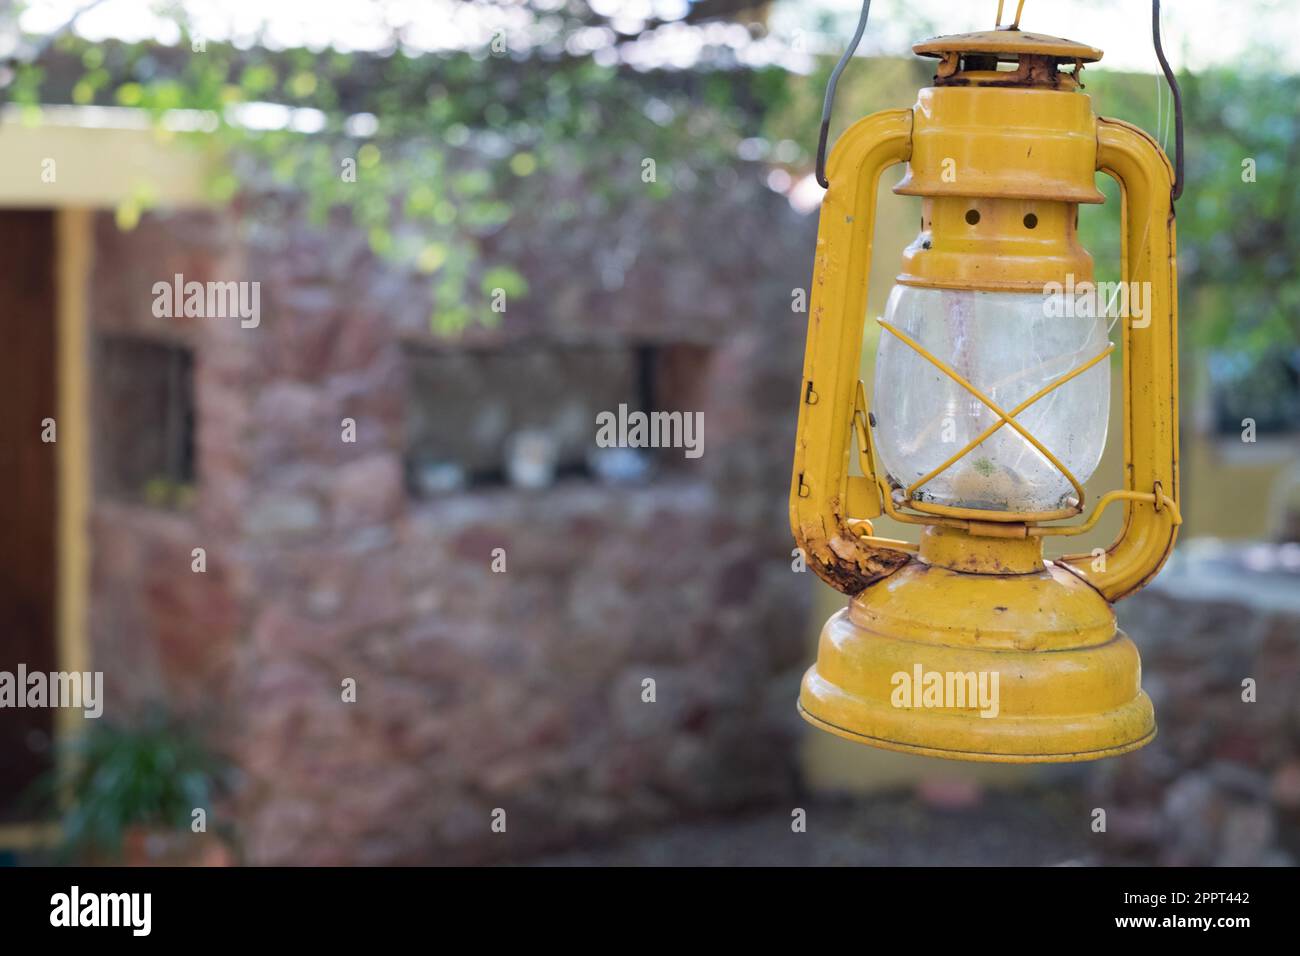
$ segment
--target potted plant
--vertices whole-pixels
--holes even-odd
[[[92,862],[134,865],[229,865],[233,859],[228,844],[211,830],[212,801],[227,770],[193,730],[156,709],[128,726],[97,720],[74,742],[43,790],[62,807],[62,849],[65,855]],[[203,810],[204,829],[195,831],[196,811]]]

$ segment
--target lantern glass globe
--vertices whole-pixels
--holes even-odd
[[[936,289],[896,284],[889,298],[884,319],[947,364],[1008,413],[1024,400],[1103,352],[1109,346],[1106,317],[1083,308],[1084,316],[1063,317],[1042,293]],[[872,407],[875,419],[874,443],[881,465],[891,480],[904,488],[930,472],[999,420],[996,413],[888,329],[880,331]],[[1078,507],[1073,486],[1050,461],[1019,433],[1005,424],[943,472],[917,489],[914,501],[995,512],[1050,512]],[[1084,483],[1100,462],[1107,435],[1110,395],[1109,361],[1103,360],[1040,398],[1014,418]]]

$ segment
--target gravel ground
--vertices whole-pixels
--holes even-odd
[[[932,808],[910,795],[839,801],[814,800],[803,804],[807,812],[807,832],[792,833],[790,810],[784,809],[702,820],[642,834],[624,840],[540,857],[528,863],[543,866],[839,866],[1088,865],[1097,861],[1087,813],[1055,793],[1019,793],[1015,795],[993,794],[961,811]]]

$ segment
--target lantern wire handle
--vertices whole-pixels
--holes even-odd
[[[1023,10],[1025,0],[1019,0],[1014,21],[1007,29],[1019,30],[1019,24]],[[999,0],[995,23],[995,27],[1000,27],[1003,12],[1004,0]]]
[[[829,188],[825,167],[828,135],[833,104],[839,77],[853,56],[862,37],[867,23],[871,0],[863,0],[862,8],[855,33],[849,45],[830,74],[826,90],[821,118],[816,164],[816,180],[824,188]]]
[[[1170,200],[1175,201],[1181,197],[1184,185],[1184,120],[1180,89],[1175,76],[1165,56],[1162,45],[1160,31],[1160,0],[1152,0],[1152,32],[1155,52],[1165,78],[1172,92],[1174,113],[1175,133],[1174,182]]]

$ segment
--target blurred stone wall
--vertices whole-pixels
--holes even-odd
[[[1155,704],[1158,732],[1155,741],[1133,754],[1080,767],[1082,790],[1093,805],[1107,809],[1108,829],[1102,845],[1106,861],[1169,865],[1295,865],[1300,859],[1300,651],[1299,548],[1294,544],[1290,570],[1246,567],[1231,557],[1207,559],[1195,541],[1179,545],[1182,553],[1152,586],[1117,606],[1121,625],[1139,645],[1143,666],[1143,684]],[[1241,549],[1241,554],[1277,552],[1276,546],[1258,545]]]
[[[106,670],[110,718],[156,698],[203,724],[239,769],[239,787],[217,817],[233,822],[245,860],[265,864],[468,862],[501,858],[699,813],[774,800],[794,790],[794,704],[772,678],[797,666],[807,629],[808,576],[791,573],[786,501],[805,316],[791,311],[791,288],[806,285],[816,222],[796,215],[749,170],[707,202],[670,200],[548,234],[525,223],[501,236],[495,249],[528,276],[530,295],[511,304],[502,325],[447,342],[429,334],[426,285],[374,260],[362,235],[341,222],[315,231],[268,198],[251,215],[153,214],[125,234],[106,215],[97,223],[92,323],[95,331],[177,340],[194,349],[198,483],[190,506],[166,510],[96,495],[93,512],[92,647],[96,666]],[[445,350],[620,342],[701,347],[698,380],[681,389],[704,415],[705,452],[644,484],[616,486],[577,478],[532,491],[500,484],[416,500],[404,482],[409,346]],[[150,287],[173,277],[261,282],[261,326],[243,330],[236,319],[154,319]],[[207,573],[190,571],[192,548],[207,549]],[[491,832],[493,809],[507,811],[507,833]],[[493,548],[506,549],[507,572],[492,573]],[[356,443],[341,441],[342,419],[356,419]],[[655,679],[657,702],[642,702],[642,679]],[[357,702],[341,701],[343,679],[356,680]],[[111,441],[120,422],[97,429],[96,441]]]

